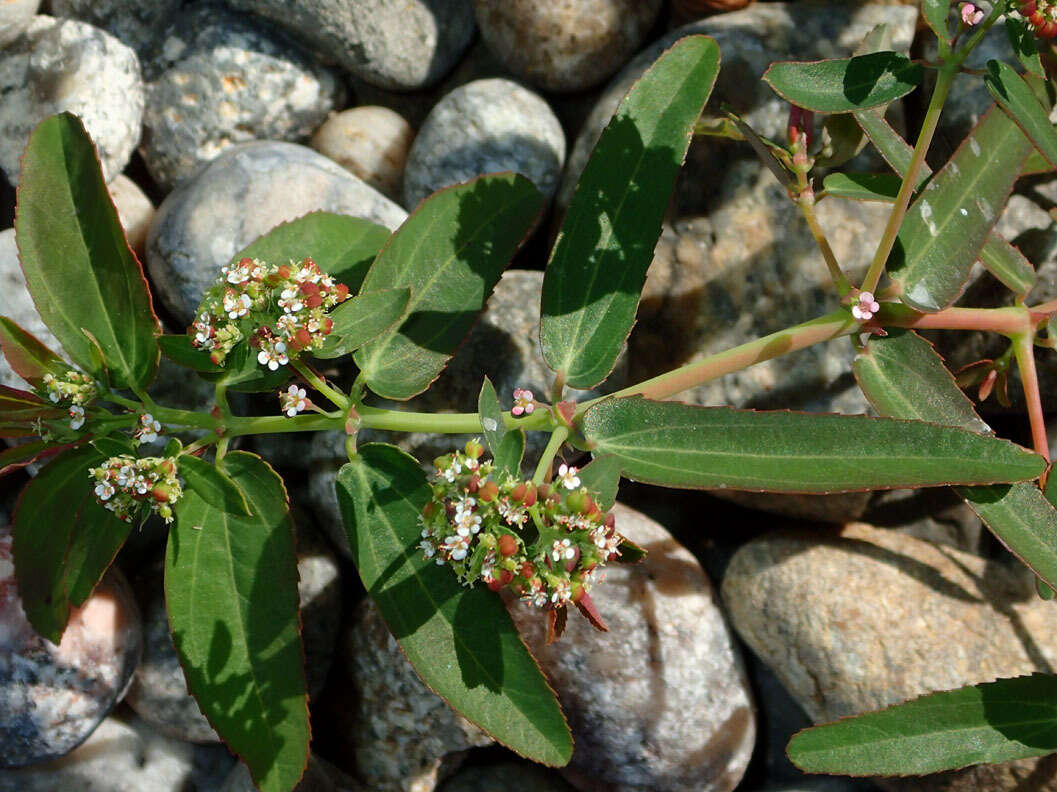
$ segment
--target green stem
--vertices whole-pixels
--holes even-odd
[[[859,330],[859,323],[854,320],[847,309],[842,309],[810,321],[779,331],[706,358],[613,393],[613,397],[640,395],[659,400],[671,397],[683,391],[755,364],[835,338],[851,334]],[[577,417],[594,404],[607,396],[581,403],[578,407]]]
[[[182,454],[191,454],[216,442],[221,438],[214,432],[210,433],[199,438],[187,446],[182,450]]]
[[[142,411],[142,404],[133,400],[121,396],[111,391],[101,394],[100,398],[105,401],[108,401],[138,412]]]
[[[475,413],[443,413],[439,414],[397,411],[377,408],[364,405],[357,410],[361,418],[361,427],[395,431],[464,434],[480,433],[482,429],[479,415]],[[552,419],[548,411],[538,410],[530,416],[521,419],[515,418],[508,412],[503,414],[505,425],[510,428],[522,428],[529,431],[551,429]]]
[[[832,280],[839,293],[842,297],[850,293],[851,287],[843,273],[825,234],[818,221],[815,209],[816,200],[813,192],[809,188],[802,192],[796,201],[822,254],[829,271]]]
[[[555,456],[568,436],[570,430],[565,426],[557,426],[553,431],[546,447],[543,452],[534,474],[532,481],[538,485],[544,482],[546,475]]]
[[[215,387],[215,401],[223,416],[230,416],[231,412],[227,398],[227,386],[222,383],[218,383]]]
[[[347,397],[337,390],[332,388],[319,376],[309,367],[299,360],[295,359],[290,363],[312,387],[324,395],[339,409],[343,411],[347,411],[350,403]]]
[[[861,288],[862,292],[875,292],[918,182],[918,178],[936,130],[941,113],[952,83],[961,61],[945,63],[938,72],[937,80],[909,166],[903,178],[901,186],[875,254]]]
[[[1013,348],[1027,404],[1034,448],[1036,452],[1049,461],[1049,447],[1034,357],[1033,342],[1033,334],[1021,333],[1013,338]]]
[[[920,329],[977,330],[996,332],[1011,337],[1024,333],[1033,334],[1035,319],[1030,310],[1021,306],[991,309],[952,307],[935,313],[921,314],[897,303],[884,303],[875,321],[878,325]]]

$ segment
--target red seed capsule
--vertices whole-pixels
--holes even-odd
[[[498,494],[498,486],[492,481],[488,481],[478,489],[478,498],[483,502],[489,502],[495,499]]]
[[[284,280],[289,278],[291,274],[290,266],[286,265],[282,265],[277,269],[277,274],[280,278]]]
[[[306,297],[305,304],[308,308],[313,309],[322,305],[323,299],[320,294],[316,293],[317,294],[312,294]]]
[[[514,555],[518,550],[518,543],[514,536],[508,534],[504,534],[500,536],[498,543],[498,548],[501,555],[507,557]]]

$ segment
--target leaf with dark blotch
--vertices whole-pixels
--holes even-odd
[[[945,41],[949,41],[948,19],[951,0],[922,0],[921,9],[922,17],[926,23],[939,38]]]
[[[864,776],[897,776],[929,774],[984,763],[998,763],[1057,753],[1057,677],[1046,674],[1034,674],[930,694],[883,710],[871,712],[804,730],[793,736],[786,751],[795,765],[806,772]]]
[[[178,473],[186,482],[186,488],[193,491],[209,506],[233,514],[247,517],[252,515],[244,494],[233,480],[216,466],[203,459],[187,454],[177,459]]]
[[[585,437],[597,454],[611,453],[620,460],[622,474],[629,479],[666,486],[799,493],[819,493],[969,483],[1021,481],[1039,476],[1046,465],[1041,457],[1007,441],[981,435],[962,429],[916,421],[902,421],[864,416],[751,411],[720,407],[706,408],[634,397],[605,399],[588,410],[581,425]]]
[[[361,218],[319,211],[279,225],[260,237],[233,257],[233,263],[244,257],[257,258],[267,263],[280,265],[312,258],[320,269],[348,287],[353,294],[359,289],[372,262],[390,236],[390,231],[384,227]]]
[[[1022,165],[1033,145],[1001,110],[992,107],[940,172],[936,174],[911,206],[901,228],[888,263],[888,271],[903,302],[915,310],[933,312],[945,308],[959,295],[1008,197]]]
[[[954,379],[930,344],[910,331],[891,331],[887,337],[872,337],[854,365],[855,376],[866,396],[880,413],[896,417],[925,420],[977,431],[991,431],[976,414],[971,402],[957,386]],[[1051,586],[1057,585],[1057,512],[1033,483],[1016,483],[983,487],[960,487],[955,489],[968,503],[1000,541]]]
[[[613,455],[597,456],[589,463],[577,472],[582,485],[595,494],[595,499],[600,508],[604,511],[611,509],[616,501],[620,480],[620,461]]]
[[[828,196],[864,201],[873,201],[890,203],[895,201],[902,180],[893,174],[845,173],[833,173],[826,176],[823,182],[824,190]]]
[[[487,175],[437,192],[425,200],[385,244],[365,278],[361,294],[387,289],[410,287],[411,294],[406,321],[357,350],[355,359],[370,389],[382,397],[405,400],[425,390],[442,371],[451,355],[468,333],[507,265],[540,213],[543,200],[537,189],[523,176],[508,173]]]
[[[350,547],[363,582],[396,640],[424,682],[463,716],[521,755],[548,765],[565,765],[572,755],[572,739],[552,690],[519,636],[499,597],[482,585],[471,588],[461,586],[450,568],[437,565],[419,550],[418,516],[431,497],[429,484],[417,461],[393,446],[368,444],[338,473],[337,494]]]
[[[552,369],[563,374],[569,386],[591,388],[609,375],[631,330],[665,211],[690,142],[693,129],[709,96],[719,70],[720,52],[714,39],[688,35],[664,53],[631,88],[601,136],[579,180],[546,269],[543,284],[540,338],[544,359]]]
[[[1034,284],[1036,278],[1034,269],[1028,260],[1012,245],[993,229],[987,237],[980,252],[980,259],[985,268],[1001,282],[1017,294],[1026,294]],[[901,178],[908,168],[912,154],[912,148],[880,117],[869,111],[854,114],[857,120],[885,159]],[[921,187],[932,176],[932,170],[923,162],[917,187]]]
[[[349,354],[393,327],[405,316],[410,299],[410,289],[406,288],[385,289],[359,295],[348,300],[333,309],[328,315],[334,324],[321,350],[310,350],[310,354],[320,359],[330,359]]]
[[[307,764],[310,735],[302,645],[299,633],[298,580],[293,530],[286,492],[279,476],[256,455],[234,451],[224,457],[225,470],[245,495],[254,517],[241,517],[211,506],[191,489],[176,504],[176,522],[170,533],[165,562],[165,591],[171,629],[189,691],[195,696],[200,709],[223,740],[248,766],[255,785],[263,792],[288,792],[297,784]]]
[[[64,112],[42,121],[31,135],[24,154],[17,196],[16,239],[27,286],[40,315],[75,363],[101,380],[105,374],[96,354],[97,345],[114,387],[145,387],[154,379],[159,357],[155,336],[160,331],[141,266],[129,247],[103,177],[93,145],[78,117]]]
[[[485,439],[489,449],[494,457],[508,431],[505,422],[503,412],[494,387],[487,375],[483,381],[478,400],[478,411]]]
[[[1007,14],[1005,18],[1005,26],[1008,38],[1013,51],[1024,67],[1030,72],[1041,78],[1045,78],[1045,72],[1036,43],[1034,33],[1023,20],[1012,15]]]
[[[71,608],[83,604],[116,555],[130,530],[130,524],[118,519],[97,502],[93,494],[94,482],[88,471],[105,460],[105,455],[90,445],[68,449],[53,459],[33,478],[20,495],[13,520],[14,555],[16,576],[23,609],[35,630],[53,643],[59,643],[69,618]]]
[[[1032,89],[1009,64],[991,59],[987,66],[988,73],[985,78],[985,84],[997,103],[1019,127],[1051,166],[1057,167],[1057,133],[1049,119],[1048,112],[1039,101]]]
[[[888,104],[909,93],[921,83],[924,73],[921,66],[913,63],[906,57],[894,51],[872,53],[848,59],[826,60],[811,62],[780,62],[772,64],[762,78],[783,98],[797,106],[815,111],[833,113],[850,112]]]
[[[34,336],[9,318],[0,316],[0,349],[12,370],[33,387],[42,386],[44,376],[49,373],[55,375],[64,373],[68,368],[67,364]]]

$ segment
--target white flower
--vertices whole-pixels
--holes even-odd
[[[72,405],[69,409],[68,413],[70,417],[70,427],[74,430],[78,430],[85,424],[85,413],[84,408],[78,405]]]
[[[419,549],[421,549],[426,559],[432,558],[435,554],[436,550],[434,544],[426,539],[424,539],[419,544]]]
[[[159,421],[155,420],[151,414],[145,412],[140,419],[140,427],[135,434],[139,443],[151,443],[157,440],[158,435],[161,431],[161,425]]]
[[[480,515],[468,511],[461,513],[461,516],[457,514],[455,525],[458,535],[465,536],[478,533],[481,529],[481,525],[482,519]]]
[[[300,294],[298,290],[293,288],[287,288],[282,291],[280,296],[279,305],[288,313],[294,313],[302,310],[304,305],[300,298]]]
[[[293,417],[305,410],[308,404],[306,397],[306,390],[291,384],[285,393],[280,393],[280,397],[281,407],[288,417]]]
[[[569,581],[564,579],[558,579],[552,584],[553,592],[551,596],[551,602],[556,605],[566,605],[571,599],[571,586]]]
[[[451,559],[457,561],[465,559],[468,552],[470,541],[470,536],[456,534],[458,535],[446,537],[444,543],[443,548],[449,552]]]
[[[456,503],[455,518],[457,521],[462,519],[465,514],[473,511],[476,505],[476,499],[468,496],[464,496]]]
[[[566,538],[561,540],[554,541],[551,553],[553,560],[557,562],[563,559],[572,560],[575,556],[576,551],[572,544],[570,539]]]
[[[558,472],[558,477],[565,488],[569,490],[578,489],[581,485],[581,479],[576,475],[579,469],[563,464],[560,465]]]
[[[103,481],[96,484],[94,491],[96,496],[102,501],[107,501],[114,495],[115,489],[109,482]]]

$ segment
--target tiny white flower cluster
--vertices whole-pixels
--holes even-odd
[[[94,493],[97,500],[107,509],[126,522],[131,522],[138,518],[145,518],[152,509],[167,523],[171,523],[173,519],[172,505],[179,500],[183,492],[180,482],[176,475],[176,465],[172,459],[156,457],[137,458],[130,455],[119,455],[108,459],[98,467],[89,469],[89,473],[95,482]]]
[[[530,415],[535,411],[535,405],[534,396],[531,390],[516,388],[513,392],[514,403],[510,413],[515,416]]]
[[[58,376],[47,372],[42,379],[41,395],[45,397],[54,404],[66,404],[82,406],[91,402],[98,394],[98,388],[95,382],[87,375],[73,369],[69,369]]]
[[[222,365],[234,347],[246,338],[257,350],[258,363],[274,371],[304,350],[321,348],[334,323],[325,313],[349,297],[348,288],[322,272],[311,258],[273,267],[257,259],[243,258],[233,267],[223,267],[220,279],[207,291],[189,331],[194,346],[209,352],[213,364]]]
[[[421,515],[421,549],[425,557],[451,566],[463,584],[472,585],[481,579],[495,592],[507,586],[529,603],[550,610],[565,608],[571,603],[583,609],[589,602],[588,591],[599,579],[600,567],[619,555],[623,539],[616,531],[612,515],[603,513],[592,496],[581,484],[576,468],[562,464],[553,485],[535,485],[496,470],[491,461],[480,461],[484,449],[478,441],[470,441],[464,450],[435,459],[434,496]]]
[[[283,412],[289,417],[294,417],[299,413],[304,411],[312,403],[306,397],[306,390],[295,385],[290,385],[286,392],[279,392],[280,405]]]
[[[145,443],[151,443],[156,441],[162,432],[162,428],[161,423],[154,418],[150,413],[145,413],[140,416],[139,424],[133,434],[138,445]]]

